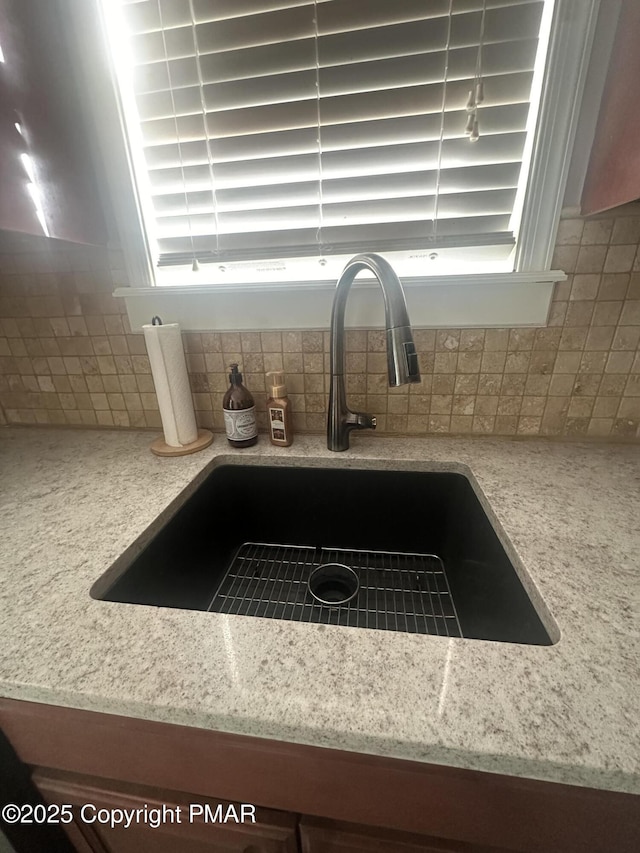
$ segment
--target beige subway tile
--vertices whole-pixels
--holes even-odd
[[[482,351],[484,348],[485,334],[485,330],[481,329],[462,329],[460,336],[460,342],[459,346],[461,351]]]
[[[283,354],[280,352],[268,352],[263,354],[264,369],[265,373],[271,371],[283,371],[284,367],[283,358]]]
[[[436,331],[436,335],[435,348],[436,352],[445,352],[454,353],[459,349],[460,345],[461,330],[457,329],[442,329]]]
[[[320,353],[324,351],[324,340],[322,331],[305,331],[302,332],[302,349],[303,353]]]
[[[106,394],[102,393],[91,393],[90,395],[93,408],[97,411],[100,410],[105,410],[109,409],[109,405],[108,400]]]
[[[498,400],[497,414],[500,416],[513,416],[518,415],[521,409],[523,397],[521,396],[500,396]]]
[[[202,349],[204,353],[218,353],[222,352],[222,344],[220,334],[215,332],[202,332],[201,335]],[[130,347],[130,352],[134,352]]]
[[[573,275],[568,275],[566,280],[556,282],[553,291],[552,302],[556,303],[565,302],[569,300],[571,289],[572,289]]]
[[[493,433],[495,425],[495,417],[491,416],[483,416],[474,415],[472,422],[472,432],[480,434],[489,434]]]
[[[551,379],[551,375],[539,374],[529,374],[526,380],[524,390],[524,394],[531,396],[536,396],[547,395]]]
[[[633,353],[624,351],[612,352],[608,356],[605,368],[605,372],[611,374],[624,374],[630,372],[633,361]]]
[[[640,242],[640,217],[635,216],[633,217],[616,217],[614,225],[611,240],[611,244],[633,244],[638,245]]]
[[[130,410],[129,413],[129,420],[131,428],[145,428],[146,424],[144,412],[141,410]]]
[[[578,257],[579,245],[556,245],[553,255],[552,264],[552,269],[561,270],[567,273],[572,273],[575,271]]]
[[[619,396],[623,393],[627,379],[626,374],[606,374],[602,377],[598,392],[599,396]]]
[[[527,379],[527,374],[505,374],[503,378],[501,389],[501,394],[504,396],[508,396],[515,395],[520,396],[523,394]]]
[[[370,352],[384,352],[386,349],[386,334],[384,330],[369,330],[367,333],[367,350]]]
[[[528,351],[533,349],[536,333],[536,328],[516,328],[510,330],[508,345],[509,352]]]
[[[561,219],[559,225],[555,244],[561,246],[566,245],[576,245],[580,244],[585,222],[583,219]]]
[[[640,426],[640,422],[638,419],[616,418],[612,428],[612,434],[618,436],[626,438],[631,438],[636,436]]]
[[[566,396],[571,394],[575,380],[575,374],[571,373],[556,373],[551,378],[548,393],[549,396]]]
[[[582,245],[579,251],[577,260],[573,272],[578,273],[600,273],[603,271],[607,250],[607,245]],[[607,270],[613,272],[614,270]]]
[[[427,420],[427,431],[430,433],[448,433],[450,430],[451,419],[449,415],[445,414],[431,414]]]
[[[612,301],[623,300],[627,294],[630,278],[630,274],[613,274],[610,273],[602,275],[601,282],[597,297],[598,301]]]
[[[109,336],[109,340],[111,347],[111,352],[115,355],[128,355],[127,337],[123,335],[115,335],[113,336]]]
[[[528,370],[530,374],[550,374],[553,370],[557,354],[555,350],[551,351],[545,351],[541,350],[532,352]]]
[[[303,363],[303,357],[301,352],[284,352],[283,357],[283,363],[285,372],[287,375],[292,374],[301,374],[304,368]]]
[[[595,399],[592,413],[592,417],[597,418],[612,418],[616,416],[622,398],[618,396],[612,397],[606,397],[600,396]]]
[[[458,353],[445,351],[446,352],[435,352],[433,373],[455,374],[458,361]]]
[[[473,419],[471,415],[454,415],[451,416],[449,429],[452,434],[467,434],[471,432]]]
[[[573,418],[567,417],[565,425],[565,434],[568,436],[573,436],[577,437],[586,435],[590,421],[590,419],[586,417],[582,418]]]
[[[583,350],[588,332],[588,327],[565,328],[563,329],[559,346],[559,351],[574,351]]]
[[[94,393],[100,393],[104,391],[104,385],[102,377],[98,375],[87,375],[85,378],[89,392]]]
[[[183,332],[182,335],[183,348],[185,353],[202,353],[203,351],[202,339],[200,333],[196,332]]]
[[[501,388],[503,380],[503,374],[486,374],[482,373],[478,375],[477,394],[483,394],[488,396],[498,394]]]
[[[284,331],[282,334],[282,344],[284,353],[302,353],[302,332],[298,331]],[[224,339],[223,341],[223,350],[224,348]]]
[[[517,428],[518,418],[517,416],[503,415],[499,415],[495,417],[494,432],[495,434],[504,435],[512,435],[516,434]]]
[[[594,326],[589,331],[585,344],[585,350],[591,351],[606,350],[610,350],[616,329],[615,326]]]
[[[151,411],[159,409],[156,393],[140,393],[140,396],[143,408],[146,411]]]
[[[116,375],[103,375],[103,384],[105,392],[110,393],[119,393],[121,390],[120,378]]]
[[[406,433],[408,428],[408,419],[407,415],[387,414],[386,417],[386,431],[392,433],[398,433],[396,434]]]
[[[37,380],[40,390],[44,392],[54,392],[55,388],[52,380],[50,376],[38,376]]]
[[[479,374],[460,374],[455,375],[454,390],[454,394],[468,395],[472,395],[476,393],[478,388],[479,378]]]
[[[487,329],[485,335],[484,348],[485,352],[493,352],[506,351],[508,346],[509,334],[509,329]]]
[[[590,324],[596,304],[594,301],[575,301],[568,304],[565,322],[565,326],[572,327],[584,327]]]
[[[517,434],[522,435],[537,435],[540,431],[542,423],[542,417],[521,416],[518,421]]]
[[[430,413],[433,414],[443,415],[450,414],[452,409],[453,396],[451,395],[431,394],[431,400]]]
[[[322,373],[324,370],[324,357],[322,352],[305,352],[303,355],[303,367],[305,373]]]
[[[479,373],[483,354],[480,352],[460,352],[457,359],[457,371],[460,373]]]
[[[409,399],[409,412],[412,414],[428,414],[430,409],[430,395],[424,394],[416,395],[418,394],[410,394]]]
[[[627,326],[636,326],[640,325],[640,300],[634,300],[628,299],[623,306],[620,318],[620,325]]]
[[[608,418],[602,417],[592,417],[589,421],[587,432],[588,435],[596,437],[606,437],[610,435],[614,421],[613,417]]]
[[[640,300],[640,273],[635,273],[630,276],[630,280],[628,288],[626,295],[626,298],[630,300]]]
[[[630,374],[626,382],[624,390],[624,396],[631,396],[635,397],[640,396],[640,374]]]
[[[85,315],[84,319],[88,333],[89,335],[106,336],[106,328],[104,318],[100,315]]]
[[[435,349],[436,331],[432,329],[418,329],[414,331],[414,341],[417,349],[420,353],[433,351]]]
[[[113,426],[114,424],[112,412],[109,410],[100,410],[96,411],[97,424],[104,426]]]
[[[407,414],[409,405],[409,395],[403,396],[388,396],[387,401],[387,412],[390,414]]]
[[[118,374],[131,374],[134,372],[133,363],[133,356],[128,356],[117,355],[112,357]]]
[[[587,300],[594,300],[598,293],[601,281],[601,277],[599,273],[589,273],[587,274],[576,274],[574,277],[570,297],[570,301]]]
[[[314,394],[324,393],[324,374],[316,374],[308,373],[303,375],[304,381],[304,392],[307,393],[316,393]],[[365,389],[361,387],[359,390],[353,389],[356,393],[360,393]]]
[[[562,351],[557,354],[554,364],[554,373],[559,374],[573,374],[578,371],[582,356],[582,351]]]
[[[622,399],[617,416],[620,419],[631,419],[640,420],[640,397],[636,396],[637,397],[626,397]]]
[[[499,396],[492,396],[478,395],[475,402],[474,415],[481,416],[494,415],[497,413]]]
[[[107,393],[107,399],[111,410],[124,410],[126,407],[123,395],[120,393]]]
[[[345,351],[348,353],[365,353],[367,350],[367,334],[366,330],[347,329],[345,333]]]
[[[607,363],[608,353],[601,351],[583,351],[579,369],[580,374],[600,374],[604,372],[606,363]]]
[[[589,220],[585,222],[581,240],[581,245],[593,245],[608,244],[611,236],[613,225],[613,219],[597,219]]]
[[[504,369],[504,374],[521,373],[528,371],[531,359],[531,352],[526,351],[524,352],[509,352],[506,357]]]
[[[520,412],[521,416],[534,417],[542,417],[546,403],[546,396],[529,396],[525,395],[522,399],[522,406]]]
[[[432,394],[450,395],[454,393],[455,380],[455,375],[451,374],[437,374],[433,376],[432,387]]]
[[[482,373],[501,373],[504,371],[507,354],[506,352],[493,351],[489,352],[485,351],[483,354],[480,368]]]
[[[150,364],[148,356],[143,356],[131,356],[130,360],[134,373],[139,374],[151,374],[151,369]]]
[[[587,397],[575,396],[571,398],[569,405],[568,414],[568,418],[578,418],[591,417],[595,401],[595,397]]]
[[[456,415],[469,416],[473,415],[475,407],[476,396],[463,394],[454,394],[452,402],[452,414]]]
[[[636,350],[640,344],[640,327],[628,326],[619,326],[615,331],[611,347],[612,350]]]
[[[609,273],[620,273],[631,272],[637,249],[637,245],[614,245],[609,247],[606,258],[604,268],[604,272]]]
[[[77,337],[86,337],[89,333],[86,323],[85,318],[81,316],[68,316],[67,321],[69,329],[71,335]]]
[[[386,353],[371,352],[367,354],[366,367],[367,372],[372,373],[385,373],[387,370],[387,357]]]
[[[616,325],[619,319],[623,303],[618,301],[613,302],[607,301],[596,303],[591,322],[593,326],[605,326]]]
[[[599,392],[602,379],[602,374],[591,374],[581,373],[576,377],[576,381],[574,387],[574,395],[589,396],[596,396]]]

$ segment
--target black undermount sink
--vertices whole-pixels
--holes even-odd
[[[553,643],[468,478],[461,473],[258,464],[218,464],[194,490],[191,486],[157,519],[155,535],[144,534],[96,583],[90,592],[94,598],[119,602],[342,625],[538,645]],[[319,566],[347,566],[314,572],[315,592],[309,590],[309,577]]]

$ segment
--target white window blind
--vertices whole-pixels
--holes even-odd
[[[211,261],[217,262],[463,246],[494,246],[498,252],[509,253],[514,245],[513,220],[528,125],[531,87],[545,0],[189,0],[115,0],[121,4],[133,62],[132,79],[153,215],[148,225],[160,266]],[[478,111],[480,139],[473,143],[465,133],[468,97],[480,65],[485,97]]]

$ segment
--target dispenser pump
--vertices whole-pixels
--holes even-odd
[[[275,399],[287,397],[284,373],[283,371],[270,371],[265,375],[269,377],[270,387],[270,396]]]

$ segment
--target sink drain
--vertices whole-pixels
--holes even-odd
[[[308,581],[308,588],[311,594],[318,602],[328,605],[338,605],[347,603],[355,597],[359,588],[359,582],[357,574],[348,566],[337,563],[326,563],[313,570]]]

